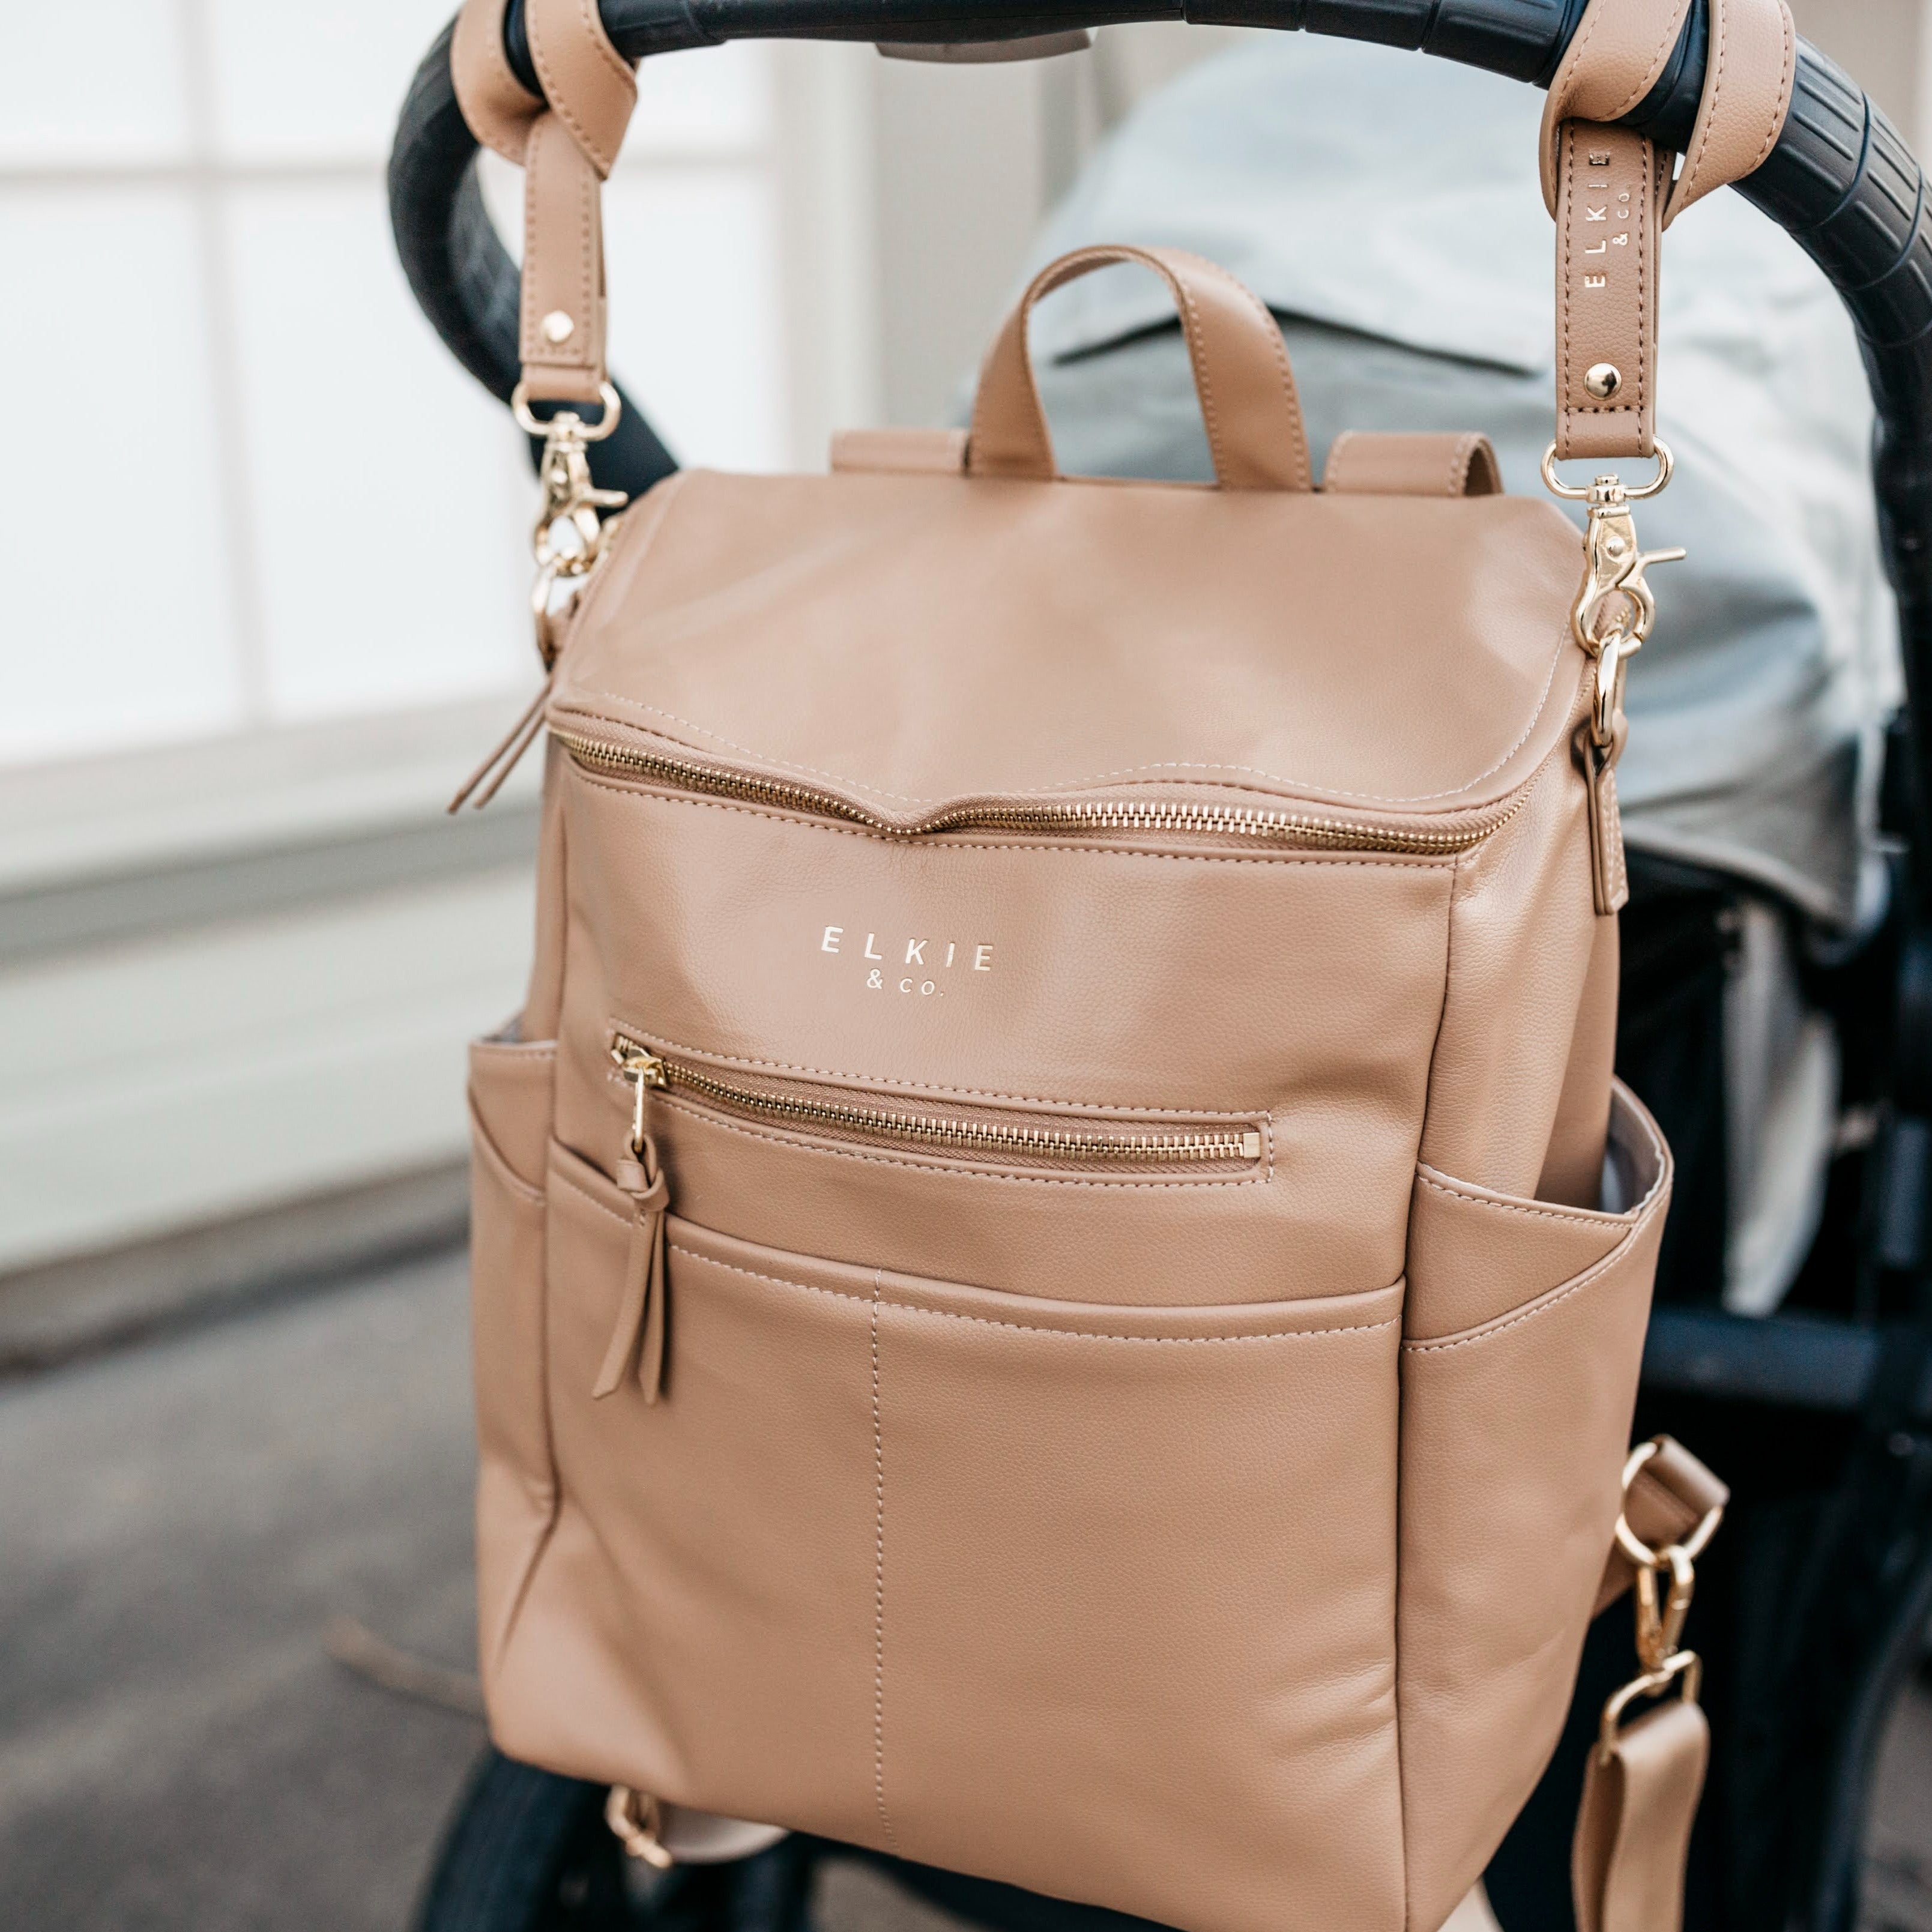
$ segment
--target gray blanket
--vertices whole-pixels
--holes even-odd
[[[1669,232],[1663,268],[1659,429],[1678,458],[1677,481],[1638,518],[1646,548],[1685,544],[1690,561],[1656,572],[1660,622],[1630,674],[1630,742],[1619,776],[1633,844],[1741,874],[1839,928],[1870,921],[1883,902],[1870,837],[1879,730],[1900,695],[1894,613],[1879,565],[1868,463],[1872,412],[1850,324],[1822,278],[1786,236],[1733,194],[1700,203]],[[1090,241],[1162,242],[1196,249],[1240,275],[1282,319],[1318,464],[1342,428],[1481,429],[1496,441],[1510,490],[1540,493],[1538,464],[1552,432],[1552,230],[1536,183],[1537,92],[1415,55],[1285,34],[1262,39],[1192,68],[1117,130],[1041,234],[1034,265]],[[1185,356],[1160,286],[1142,270],[1112,268],[1043,304],[1033,338],[1063,468],[1088,472],[1204,479],[1211,472]]]

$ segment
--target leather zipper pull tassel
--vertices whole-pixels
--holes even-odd
[[[554,667],[546,675],[536,695],[503,737],[457,791],[445,809],[451,815],[458,812],[466,802],[478,810],[487,806],[507,780],[544,726],[545,706],[554,682]]]
[[[647,1404],[656,1404],[662,1391],[665,1338],[667,1280],[664,1220],[668,1204],[668,1189],[651,1140],[645,1136],[634,1157],[619,1162],[616,1178],[619,1186],[633,1197],[636,1210],[630,1234],[625,1288],[610,1341],[593,1392],[595,1399],[607,1396],[619,1388],[634,1356],[638,1382]]]
[[[1586,779],[1594,910],[1599,916],[1610,916],[1620,910],[1628,898],[1628,877],[1615,771],[1628,736],[1628,724],[1620,712],[1616,717],[1610,744],[1600,747],[1594,742],[1591,724],[1587,720],[1577,732],[1576,749]]]

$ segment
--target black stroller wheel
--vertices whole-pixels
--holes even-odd
[[[605,1789],[515,1762],[487,1748],[458,1802],[435,1859],[416,1922],[415,1932],[808,1932],[812,1849],[810,1841],[790,1838],[752,1857],[726,1864],[680,1866],[659,1876],[629,1862],[604,1822]]]
[[[416,1922],[418,1932],[613,1932],[630,1924],[620,1850],[603,1825],[602,1789],[516,1762],[488,1748],[475,1768],[455,1809],[428,1881]]]

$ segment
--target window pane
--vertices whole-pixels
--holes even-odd
[[[39,170],[64,164],[93,167],[180,160],[188,148],[177,0],[89,0],[86,7],[45,3],[0,6],[4,68],[11,78],[0,124],[0,165]],[[76,38],[86,43],[77,58]]]
[[[218,146],[223,158],[250,161],[363,160],[377,164],[388,152],[398,110],[415,70],[452,12],[450,0],[206,0],[214,57]]]
[[[26,375],[32,408],[15,414],[11,460],[0,466],[0,572],[9,600],[0,660],[0,758],[11,762],[221,730],[241,722],[242,689],[231,619],[230,558],[220,520],[214,410],[208,373],[197,226],[185,190],[121,188],[0,193],[0,258],[8,261],[12,298],[0,304],[0,361]],[[26,292],[59,291],[57,317]]]
[[[270,716],[278,723],[392,705],[434,702],[535,680],[536,661],[522,608],[529,568],[525,518],[531,485],[520,441],[505,412],[448,357],[413,308],[392,254],[380,184],[265,184],[233,192],[230,206],[249,446],[268,638]]]
[[[746,470],[782,468],[788,456],[780,348],[777,243],[772,191],[761,170],[692,168],[621,174],[605,192],[611,364],[682,463]]]
[[[646,59],[638,70],[639,96],[624,152],[627,158],[674,154],[742,152],[760,148],[771,137],[772,120],[772,65],[770,45],[743,40]]]

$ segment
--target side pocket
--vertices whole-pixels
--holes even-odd
[[[555,1042],[520,1043],[494,1039],[475,1042],[470,1049],[470,1103],[472,1141],[471,1256],[473,1360],[479,1465],[476,1526],[481,1670],[488,1694],[524,1585],[554,1519],[556,1495],[544,1375],[545,1161],[550,1123]]]
[[[1649,1114],[1621,1084],[1612,1092],[1610,1160],[1632,1208],[1613,1214],[1514,1199],[1419,1168],[1412,1204],[1402,1376],[1402,1418],[1399,1593],[1399,1685],[1411,1928],[1421,1932],[1441,1924],[1474,1881],[1541,1772],[1561,1730],[1616,1514],[1657,1254],[1670,1186],[1670,1153]]]

